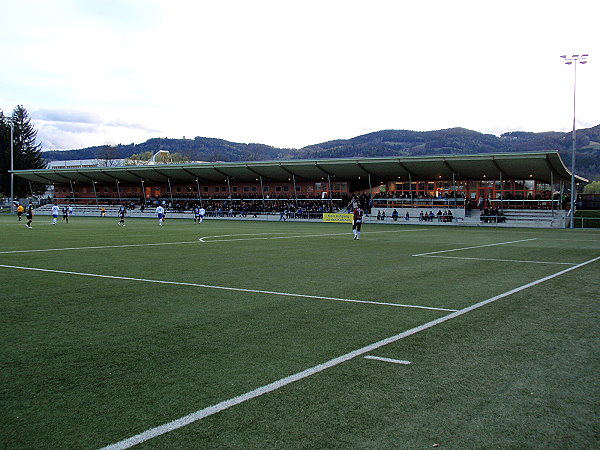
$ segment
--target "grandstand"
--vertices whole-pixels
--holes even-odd
[[[410,223],[500,226],[564,227],[569,197],[568,186],[571,175],[557,153],[543,153],[424,157],[420,158],[374,158],[189,164],[88,168],[72,168],[14,171],[16,175],[31,181],[53,184],[55,199],[59,204],[71,204],[80,215],[95,215],[102,204],[110,214],[116,205],[125,204],[130,208],[132,216],[149,217],[148,211],[160,204],[166,208],[169,217],[188,217],[195,204],[203,205],[209,217],[242,220],[276,220],[283,218],[297,220],[320,220],[325,212],[343,212],[359,204],[367,211],[369,222],[375,216],[385,216],[383,223]],[[450,216],[451,220],[420,220],[421,214]],[[39,213],[43,214],[48,208],[40,208]],[[588,181],[578,176],[578,182]]]

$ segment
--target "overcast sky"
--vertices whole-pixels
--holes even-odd
[[[598,0],[505,0],[501,1],[433,0],[77,0],[2,0],[0,12],[0,107],[7,115],[21,103],[32,117],[44,150],[78,148],[95,145],[140,143],[152,137],[191,138],[197,136],[219,138],[238,142],[297,148],[334,139],[344,139],[384,129],[434,130],[458,126],[495,135],[508,131],[569,131],[573,124],[573,66],[565,66],[559,55],[589,53],[589,63],[577,67],[577,127],[589,127],[600,123],[600,38],[597,27],[600,10]]]

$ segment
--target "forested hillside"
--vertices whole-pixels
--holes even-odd
[[[89,147],[82,149],[62,151],[44,151],[44,157],[49,161],[71,159],[109,159],[126,158],[136,153],[150,152],[155,153],[161,149],[173,153],[177,152],[189,157],[193,160],[206,161],[250,161],[270,159],[278,159],[285,150],[261,144],[241,144],[219,139],[197,137],[193,139],[180,139],[154,138],[140,144]]]
[[[44,152],[44,157],[48,160],[80,159],[97,158],[103,159],[128,157],[135,153],[163,150],[181,153],[193,160],[202,161],[250,161],[282,159],[406,156],[459,155],[490,153],[552,151],[558,151],[566,165],[570,167],[571,162],[572,134],[559,132],[511,132],[498,136],[481,133],[461,128],[421,132],[405,130],[385,130],[362,135],[351,139],[330,141],[305,147],[300,149],[284,149],[261,144],[247,144],[235,143],[219,139],[197,137],[193,139],[177,139],[155,138],[140,144],[92,147],[78,150]],[[577,130],[577,174],[593,180],[600,180],[600,125],[590,128]]]

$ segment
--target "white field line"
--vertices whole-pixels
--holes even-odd
[[[97,246],[72,247],[62,248],[40,249],[21,250],[5,251],[0,251],[0,254],[27,253],[42,252],[64,251],[73,250],[101,249],[114,248],[136,247],[153,246],[172,245],[187,244],[197,244],[197,241],[183,241],[181,242],[172,242],[156,243],[134,244],[113,245]]]
[[[456,309],[441,308],[425,306],[372,301],[340,298],[302,294],[280,292],[263,290],[258,290],[194,283],[157,280],[129,277],[77,272],[29,267],[0,264],[0,268],[4,268],[63,274],[102,278],[162,284],[196,287],[241,292],[274,295],[279,296],[303,298],[368,304],[420,309],[439,311],[456,311]]]
[[[465,247],[438,251],[424,253],[412,255],[413,256],[423,256],[442,253],[471,249],[488,247],[497,246],[515,243],[531,241],[536,240],[536,238],[531,238],[529,239],[525,239],[498,243],[481,245]]]
[[[47,222],[33,221],[32,224],[32,229],[37,227],[38,226],[43,226],[52,225],[52,223],[51,222]],[[26,219],[22,221],[15,223],[15,225],[20,226],[26,226]]]
[[[576,239],[556,238],[545,238],[545,240],[559,241],[578,242],[600,242],[600,239]]]
[[[344,232],[340,233],[316,234],[307,234],[287,236],[256,237],[255,235],[247,234],[254,237],[244,238],[220,239],[214,239],[212,238],[225,237],[242,236],[246,234],[214,236],[208,236],[199,238],[199,241],[203,243],[224,242],[228,242],[252,240],[268,240],[285,239],[300,238],[313,237],[336,236],[352,236],[352,232]],[[375,231],[368,233],[371,234],[384,233],[421,232],[430,230],[397,230],[395,231]],[[275,234],[273,233],[264,233],[267,234]]]
[[[249,239],[280,239],[287,238],[310,237],[330,236],[347,235],[352,235],[352,232],[329,233],[325,234],[308,234],[294,235],[290,232],[268,232],[266,233],[241,233],[209,236],[205,236],[199,239],[200,241],[207,242],[212,242],[233,241],[238,240],[237,236],[253,236]],[[368,234],[395,233],[422,232],[431,230],[423,229],[412,229],[408,230],[398,230],[372,231]],[[222,238],[225,237],[234,237],[236,239],[212,240],[204,241],[207,239]],[[269,235],[282,235],[293,235],[291,236],[256,237],[256,236]]]
[[[412,363],[410,361],[393,359],[384,357],[379,357],[371,355],[368,355],[363,358],[367,359],[374,360],[386,362],[397,364],[408,365]]]
[[[518,260],[507,259],[487,258],[463,257],[444,256],[434,255],[419,255],[420,257],[435,258],[455,259],[464,260],[487,261],[511,262],[518,263],[526,263],[543,264],[566,265],[575,265],[578,263],[558,262],[540,261]]]
[[[200,420],[229,408],[283,387],[370,352],[374,350],[435,326],[501,299],[529,288],[599,260],[600,256],[595,258],[503,293],[419,326],[361,348],[305,370],[281,379],[230,399],[202,409],[167,423],[147,430],[141,433],[103,448],[102,450],[115,450],[126,449]]]
[[[296,238],[333,236],[344,235],[352,236],[351,232],[345,233],[338,233],[303,235],[283,236],[261,237],[256,237],[258,235],[250,235],[255,237],[246,238],[223,239],[203,240],[216,237],[235,236],[237,235],[208,236],[201,238],[197,241],[187,241],[137,244],[108,245],[102,246],[94,246],[72,247],[60,248],[40,249],[0,251],[0,254],[30,253],[41,252],[67,251],[72,250],[104,249],[113,248],[141,247],[150,246],[176,245],[189,244],[198,244],[199,241],[203,243],[222,242],[249,240],[287,239]],[[398,230],[396,231],[373,231],[372,234],[377,233],[394,233],[431,231],[429,230]],[[274,233],[260,233],[263,234],[276,234]],[[240,234],[236,236],[247,235],[245,234]]]

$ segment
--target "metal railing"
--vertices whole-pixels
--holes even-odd
[[[522,209],[545,209],[549,210],[556,209],[560,209],[561,201],[557,199],[535,199],[531,200],[525,199],[495,199],[491,200],[488,200],[491,205],[495,207]]]
[[[459,208],[463,208],[468,201],[473,202],[473,208],[479,207],[476,201],[463,198],[373,198],[373,208],[381,208],[414,207],[419,208],[432,207]],[[561,201],[557,199],[488,199],[485,204],[489,206],[506,208],[525,209],[560,209]]]
[[[575,216],[574,221],[574,228],[600,228],[600,217],[585,217]]]
[[[459,208],[463,208],[465,204],[465,198],[386,198],[372,198],[373,208],[405,208],[412,207],[419,208],[432,207]]]

